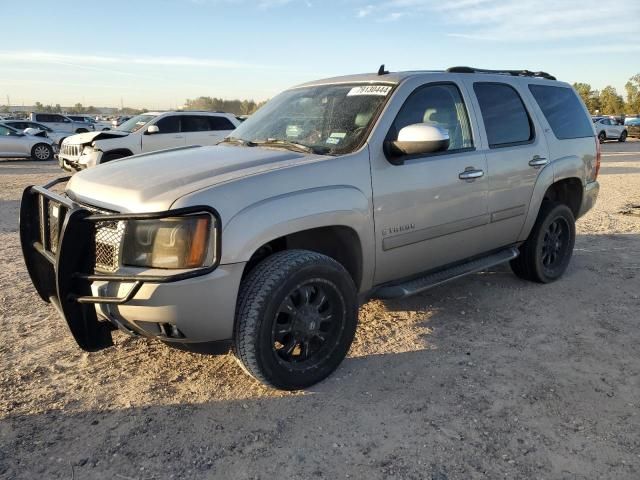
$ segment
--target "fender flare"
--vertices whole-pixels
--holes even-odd
[[[222,234],[222,251],[221,264],[247,262],[262,245],[281,237],[306,230],[323,227],[342,226],[350,228],[355,232],[360,243],[363,258],[362,267],[362,281],[364,285],[370,282],[373,274],[373,262],[365,260],[373,258],[374,252],[373,221],[370,203],[366,196],[357,188],[345,185],[336,185],[292,192],[283,195],[267,198],[245,207],[224,223]]]
[[[575,178],[579,180],[584,188],[587,175],[585,163],[579,156],[571,155],[553,161],[543,168],[537,178],[533,191],[525,221],[518,237],[519,242],[525,241],[528,237],[536,220],[545,195],[550,186],[559,181],[571,178]]]

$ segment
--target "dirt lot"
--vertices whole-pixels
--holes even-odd
[[[640,204],[640,142],[605,144],[600,198],[595,209],[579,221],[575,255],[565,278],[545,287],[520,281],[505,267],[482,273],[406,300],[369,303],[361,308],[358,336],[348,358],[336,374],[310,391],[288,394],[265,389],[243,374],[231,356],[208,357],[172,350],[162,345],[117,334],[115,348],[90,355],[79,351],[53,308],[38,300],[23,266],[17,234],[18,199],[25,184],[41,184],[61,173],[53,163],[0,162],[0,448],[0,478],[49,479],[280,478],[455,479],[494,478],[640,479],[640,215],[624,214],[629,204]]]

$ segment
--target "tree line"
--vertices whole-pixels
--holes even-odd
[[[253,113],[266,102],[256,102],[253,100],[227,100],[220,98],[202,96],[195,99],[187,99],[182,109],[187,110],[222,111],[238,115],[249,115]],[[45,105],[40,102],[34,104],[34,111],[45,113],[91,114],[99,114],[101,110],[93,106],[84,106],[80,103],[76,103],[73,107],[63,107],[59,104],[51,105]],[[139,109],[124,107],[113,112],[125,115],[134,115],[147,112],[147,109]],[[11,112],[10,106],[6,105],[0,106],[0,112],[7,113]]]
[[[590,84],[584,83],[574,83],[573,87],[581,97],[591,114],[614,115],[636,115],[640,114],[640,73],[630,78],[625,85],[625,96],[619,95],[615,88],[611,86],[607,86],[600,90],[593,90]]]
[[[266,102],[256,102],[253,100],[227,100],[220,98],[201,96],[195,99],[187,99],[183,108],[185,110],[221,111],[238,115],[249,115],[253,113]]]
[[[628,114],[640,115],[640,72],[629,79],[625,86],[625,96],[620,95],[613,86],[607,86],[600,90],[594,90],[588,83],[574,83],[573,87],[581,97],[591,114],[616,115]],[[256,102],[252,100],[241,100],[237,99],[231,100],[205,96],[201,96],[194,99],[187,99],[183,108],[185,110],[221,111],[238,115],[250,115],[267,102]],[[60,104],[52,105],[44,105],[37,101],[34,106],[35,111],[49,113],[94,114],[100,113],[98,109],[93,106],[84,107],[81,103],[77,103],[72,107],[63,109]],[[118,114],[131,115],[147,112],[147,109],[137,109],[126,107],[117,110]],[[6,105],[0,107],[0,112],[10,112],[10,107]]]

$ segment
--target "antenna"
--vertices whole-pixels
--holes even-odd
[[[389,74],[389,71],[385,70],[385,66],[383,63],[379,68],[378,73],[376,73],[380,76],[384,75]]]

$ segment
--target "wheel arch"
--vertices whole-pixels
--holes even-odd
[[[247,271],[268,254],[287,249],[305,249],[322,253],[340,262],[350,273],[359,290],[369,288],[373,275],[373,262],[366,262],[365,258],[373,258],[373,226],[369,202],[360,190],[349,186],[336,186],[301,191],[266,199],[244,208],[227,221],[222,231],[222,254],[221,263],[247,262]]]
[[[133,154],[134,153],[130,150],[125,148],[116,148],[118,149],[114,149],[103,151],[103,158],[108,155],[112,155],[116,154],[117,155],[121,155],[125,157],[128,156],[132,156]]]
[[[535,184],[526,219],[519,235],[518,241],[525,241],[528,237],[538,216],[543,201],[558,201],[568,205],[577,219],[580,215],[585,183],[587,175],[587,166],[581,157],[575,156],[567,156],[551,163],[541,171]]]

